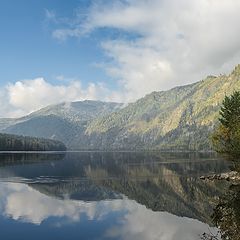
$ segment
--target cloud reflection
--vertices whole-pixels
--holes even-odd
[[[63,218],[66,223],[80,223],[83,216],[89,220],[102,221],[106,220],[109,214],[118,214],[117,220],[112,226],[107,229],[103,229],[103,235],[105,239],[112,239],[139,240],[143,239],[178,240],[189,240],[200,239],[201,233],[209,231],[209,226],[197,220],[173,215],[166,212],[154,212],[132,200],[126,198],[117,200],[107,200],[96,202],[73,201],[69,199],[61,200],[47,196],[39,192],[24,184],[16,183],[0,183],[0,210],[2,215],[15,220],[40,225],[44,221],[51,217],[55,217],[59,220]],[[54,225],[61,226],[63,221],[59,225],[59,221]],[[210,230],[214,232],[215,229]]]

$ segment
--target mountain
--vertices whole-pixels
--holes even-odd
[[[240,90],[240,66],[239,64],[229,76],[223,75],[218,77],[210,76],[199,82],[185,86],[177,87],[168,91],[154,92],[118,111],[105,117],[96,119],[87,127],[86,134],[89,138],[92,145],[99,149],[109,148],[120,149],[142,149],[189,150],[207,150],[211,149],[209,137],[217,121],[220,106],[225,95],[229,95],[235,90]]]
[[[210,150],[211,148],[209,137],[213,129],[216,124],[221,103],[225,96],[230,94],[236,90],[240,90],[240,64],[228,75],[210,76],[203,80],[189,85],[177,87],[167,91],[155,92],[149,94],[135,102],[131,103],[126,106],[116,103],[106,103],[95,101],[87,101],[71,103],[66,103],[50,106],[20,119],[10,120],[0,119],[0,130],[7,133],[11,133],[56,139],[63,141],[70,149],[85,149],[117,150],[122,149],[127,150],[150,149],[179,150]]]
[[[45,139],[36,138],[32,137],[27,137],[14,135],[4,134],[0,134],[0,151],[66,151],[66,146],[62,143],[60,141]]]
[[[109,103],[97,101],[84,101],[80,102],[64,103],[49,106],[22,118],[16,119],[9,121],[6,119],[0,119],[0,130],[6,133],[30,136],[39,137],[49,138],[62,141],[70,148],[79,148],[79,143],[84,136],[85,129],[89,122],[98,117],[102,117],[120,109],[124,105],[119,103]]]

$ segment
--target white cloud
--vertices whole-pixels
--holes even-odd
[[[159,53],[152,49],[145,47],[132,46],[124,42],[116,41],[110,41],[103,44],[103,47],[108,54],[119,64],[107,67],[108,74],[119,79],[120,79],[120,86],[122,85],[124,88],[123,92],[127,95],[128,102],[138,98],[143,97],[147,93],[158,90],[160,90],[159,86],[159,81],[161,78],[161,84],[167,88],[171,86],[171,81],[173,74],[170,62],[161,57]]]
[[[57,29],[53,32],[53,36],[64,41],[69,37],[80,37],[86,34],[91,34],[96,29],[106,28],[118,30],[137,35],[139,37],[122,38],[120,37],[114,40],[110,39],[102,44],[104,50],[112,60],[112,65],[106,65],[106,71],[117,78],[124,93],[128,100],[135,99],[155,90],[163,90],[175,86],[197,81],[209,74],[218,74],[228,71],[240,62],[240,17],[239,13],[240,7],[240,2],[235,0],[154,0],[150,1],[146,0],[118,0],[114,1],[96,1],[89,9],[87,14],[84,18],[76,16],[74,20],[75,24],[71,24],[70,28],[61,28]]]
[[[42,78],[35,78],[37,79],[19,81],[13,84],[9,84],[5,87],[0,90],[0,98],[2,105],[1,104],[0,116],[5,117],[19,117],[39,109],[48,105],[55,104],[62,102],[80,101],[88,99],[93,100],[114,100],[114,94],[102,84],[89,83],[87,87],[83,87],[80,81],[75,81],[71,82],[67,85],[60,84],[61,82],[57,85],[52,85]]]
[[[57,85],[53,85],[41,78],[16,82],[0,90],[0,100],[2,104],[0,111],[0,116],[8,116],[12,117],[24,115],[47,105],[65,101],[72,101],[88,99],[94,99],[109,101],[129,102],[141,97],[150,92],[168,89],[177,85],[182,85],[200,80],[208,75],[223,73],[230,71],[234,66],[240,62],[240,18],[240,1],[231,0],[130,0],[102,1],[95,1],[84,13],[80,10],[75,10],[75,17],[71,19],[63,18],[58,18],[54,11],[46,10],[46,20],[59,27],[52,32],[53,36],[61,40],[65,40],[69,37],[81,37],[86,35],[90,38],[96,29],[113,29],[125,34],[114,35],[115,40],[104,36],[101,46],[108,60],[98,65],[103,67],[110,76],[117,81],[118,90],[113,91],[102,84],[89,83],[88,87],[83,87],[79,80],[64,81],[64,75],[56,78],[60,80]]]
[[[47,21],[52,21],[56,23],[57,22],[56,13],[54,11],[47,9],[45,9],[45,16]]]

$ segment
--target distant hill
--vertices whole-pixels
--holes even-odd
[[[46,139],[42,139],[31,137],[27,137],[14,135],[6,134],[0,134],[0,151],[65,151],[66,149],[65,145],[62,143],[58,141]]]
[[[83,102],[63,103],[49,106],[22,118],[16,119],[0,119],[0,131],[7,133],[14,134],[37,137],[44,138],[48,138],[62,141],[66,144],[68,148],[75,149],[81,148],[81,143],[84,139],[84,133],[87,126],[91,121],[98,117],[102,117],[120,109],[124,105],[119,103],[108,103],[97,101],[81,101]]]
[[[237,65],[230,75],[210,76],[203,80],[189,85],[177,87],[167,91],[155,92],[149,94],[135,102],[124,107],[123,104],[113,103],[105,103],[97,101],[87,101],[71,103],[65,103],[45,108],[21,119],[8,120],[4,119],[0,119],[0,130],[7,133],[26,135],[56,139],[62,141],[71,149],[86,149],[117,150],[122,149],[127,150],[150,149],[177,150],[210,150],[211,148],[209,137],[217,121],[219,109],[223,99],[227,95],[231,94],[235,90],[240,90],[240,65]]]

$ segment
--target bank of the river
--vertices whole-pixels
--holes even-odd
[[[240,184],[240,173],[236,171],[232,171],[228,172],[219,174],[208,175],[206,176],[201,176],[200,179],[205,180],[225,180],[233,182],[239,182]]]

